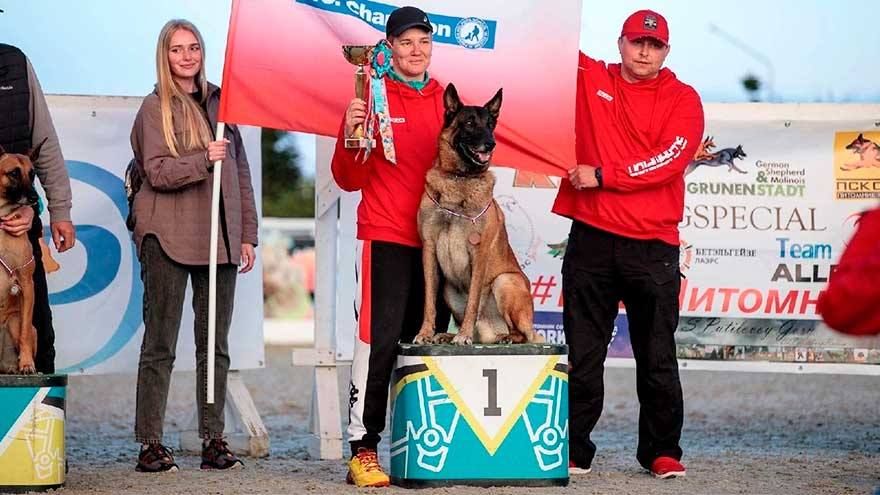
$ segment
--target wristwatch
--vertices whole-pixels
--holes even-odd
[[[601,188],[603,187],[603,181],[602,168],[600,167],[596,167],[598,168],[595,168],[594,174],[598,184],[598,187]]]

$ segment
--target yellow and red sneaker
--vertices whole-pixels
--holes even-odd
[[[383,471],[378,459],[378,455],[375,449],[360,447],[355,455],[351,459],[349,463],[349,470],[346,481],[359,487],[386,487],[390,485],[390,477]]]

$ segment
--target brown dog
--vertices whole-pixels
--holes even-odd
[[[436,297],[439,286],[438,266],[445,278],[444,297],[459,327],[459,332],[451,341],[455,344],[485,343],[508,342],[538,342],[543,339],[533,331],[533,307],[529,280],[522,271],[509,244],[503,214],[493,196],[495,177],[488,169],[495,145],[494,132],[502,100],[501,90],[484,106],[463,106],[454,85],[448,84],[444,96],[445,113],[444,126],[439,139],[439,151],[433,167],[428,173],[418,216],[418,226],[423,245],[423,265],[425,276],[425,313],[422,327],[415,339],[415,343],[448,342],[449,334],[435,335]]]
[[[36,331],[32,323],[34,300],[34,286],[33,282],[34,260],[32,248],[27,235],[14,236],[0,229],[0,333],[3,326],[7,329],[17,356],[17,360],[0,359],[0,373],[35,373]],[[34,173],[32,164],[39,154],[42,143],[25,155],[8,153],[0,145],[0,217],[8,215],[23,205],[33,205],[36,201],[36,193],[33,188]],[[4,354],[4,339],[0,339],[0,357]]]

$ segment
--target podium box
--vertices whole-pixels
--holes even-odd
[[[67,381],[67,375],[0,375],[0,464],[0,493],[6,493],[49,490],[63,486],[65,479],[65,401]]]
[[[496,486],[564,486],[568,484],[568,375],[567,346],[546,344],[476,345],[470,346],[402,344],[393,375],[391,395],[392,406],[391,477],[393,484],[406,487],[430,487],[456,485]]]

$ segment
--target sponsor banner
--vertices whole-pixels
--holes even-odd
[[[48,96],[48,101],[70,176],[73,196],[72,218],[77,230],[77,245],[63,255],[51,250],[62,269],[47,276],[55,330],[56,366],[62,373],[108,373],[136,371],[143,332],[142,309],[143,288],[140,277],[140,266],[130,234],[125,225],[128,208],[123,183],[124,170],[132,156],[129,134],[142,98],[110,97]],[[253,272],[239,277],[236,285],[235,308],[229,342],[232,367],[236,369],[256,368],[263,366],[261,258],[258,254]],[[187,295],[183,310],[175,370],[194,370],[195,364],[191,294]],[[242,127],[242,134],[248,154],[258,211],[261,203],[260,129]],[[51,246],[48,212],[44,212],[42,219],[46,228],[47,244]],[[210,221],[209,212],[205,212],[205,222]]]

